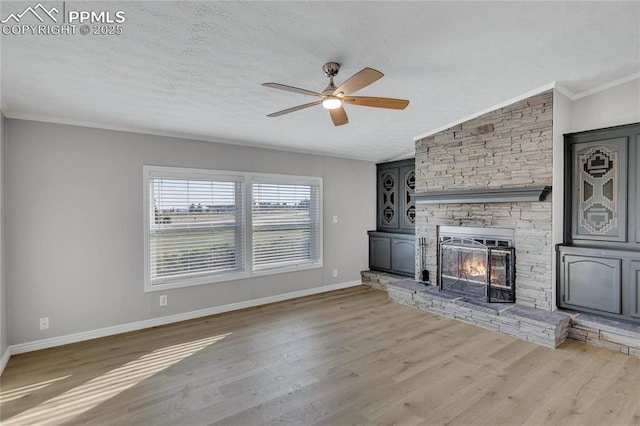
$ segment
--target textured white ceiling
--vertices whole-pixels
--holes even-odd
[[[1,48],[2,76],[2,108],[7,116],[92,125],[307,152],[378,161],[392,159],[412,151],[414,137],[557,80],[576,93],[640,71],[640,2],[188,2],[66,2],[66,7],[127,12],[122,36],[28,36],[3,35]],[[342,63],[337,84],[366,66],[381,70],[385,77],[356,94],[404,98],[412,101],[405,111],[346,106],[350,124],[334,128],[327,112],[318,106],[276,118],[266,118],[266,114],[313,100],[305,96],[261,87],[262,82],[278,82],[320,92],[328,84],[320,66],[329,60]],[[1,17],[33,3],[1,2]]]

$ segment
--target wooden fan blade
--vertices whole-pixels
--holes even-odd
[[[329,110],[332,120],[335,126],[338,126],[343,125],[348,123],[348,118],[346,114],[346,112],[343,107],[333,109]]]
[[[391,98],[371,97],[349,96],[345,96],[342,100],[344,104],[357,105],[363,106],[383,108],[394,109],[403,109],[407,107],[410,102],[407,100]]]
[[[384,74],[371,68],[364,68],[344,82],[332,93],[336,97],[340,92],[344,95],[348,95],[369,85],[383,77]]]
[[[264,83],[263,86],[292,92],[298,93],[310,96],[320,97],[324,96],[322,94],[304,89],[299,88],[285,85],[277,83]]]
[[[304,109],[313,106],[322,104],[322,100],[318,100],[310,103],[301,105],[280,111],[272,113],[267,115],[267,117],[277,117],[286,114]]]

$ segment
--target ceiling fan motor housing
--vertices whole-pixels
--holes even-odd
[[[324,64],[322,68],[324,72],[327,77],[333,77],[337,75],[340,68],[340,64],[335,62],[329,62]]]
[[[329,62],[324,64],[322,68],[325,74],[330,80],[328,86],[323,90],[322,94],[326,96],[332,96],[336,88],[333,81],[333,77],[336,76],[339,70],[341,64],[334,62]]]

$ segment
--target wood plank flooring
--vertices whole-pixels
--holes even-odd
[[[225,425],[284,424],[309,425],[423,424],[478,425],[640,425],[640,359],[571,341],[554,350],[387,301],[387,293],[362,286],[145,330],[14,356],[0,379],[0,421],[5,425],[64,424],[127,425]]]

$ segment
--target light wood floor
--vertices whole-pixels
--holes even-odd
[[[359,287],[324,294],[11,357],[1,380],[1,419],[3,424],[195,425],[206,424],[252,425],[257,424],[330,424],[335,425],[376,424],[541,425],[545,424],[640,425],[640,359],[569,341],[555,351],[466,324],[388,302],[385,292]]]

